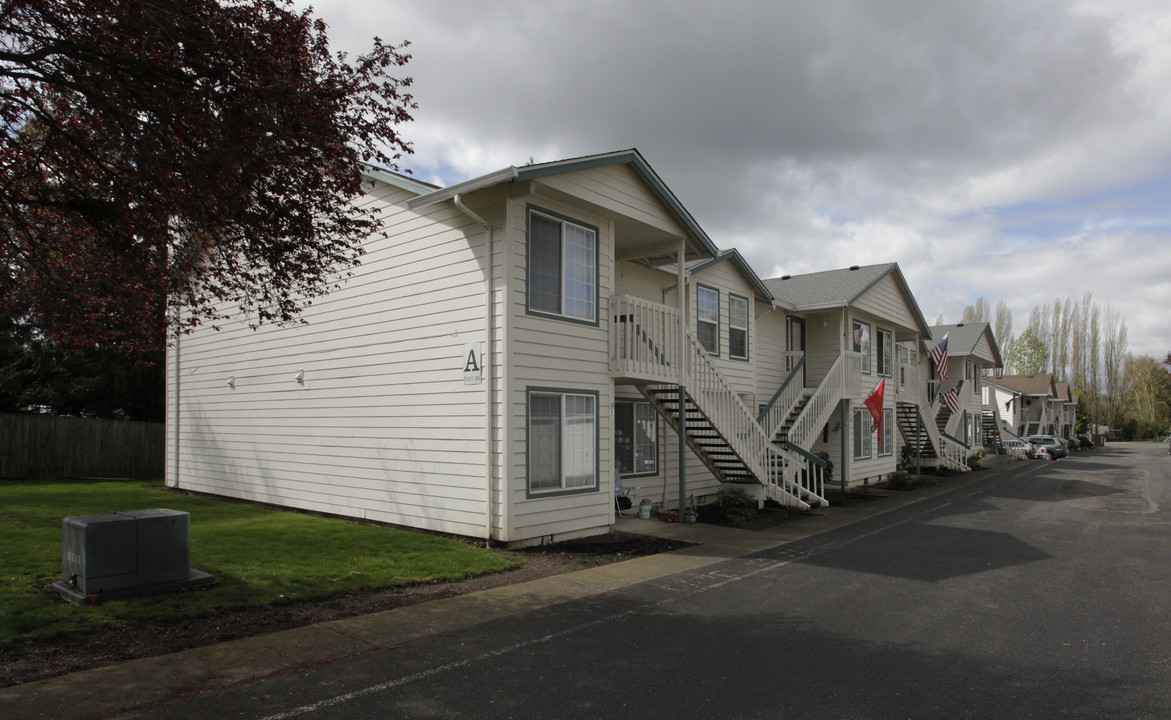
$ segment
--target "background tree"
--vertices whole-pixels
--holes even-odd
[[[990,301],[981,295],[970,305],[966,305],[962,314],[961,323],[976,322],[986,322],[990,320],[991,316]]]
[[[1048,359],[1048,350],[1033,326],[1029,325],[1013,342],[1012,355],[1013,359],[1012,374],[1028,375],[1046,372]]]
[[[1162,432],[1166,432],[1171,423],[1171,378],[1160,362],[1149,356],[1131,357],[1127,359],[1125,402],[1126,408],[1123,425],[1125,437],[1137,439],[1155,437]]]
[[[997,302],[993,327],[995,337],[1000,347],[1005,370],[1012,367],[1012,350],[1014,343],[1012,312],[1005,301],[1002,299]]]
[[[239,315],[252,324],[294,322],[307,304],[330,289],[360,259],[361,241],[379,227],[373,211],[349,202],[361,194],[361,162],[391,167],[410,147],[396,129],[414,107],[409,80],[387,75],[408,62],[403,45],[389,47],[375,37],[373,51],[352,61],[330,52],[324,23],[280,0],[0,0],[0,313],[14,329],[31,328],[70,351],[102,350],[129,353],[163,348],[168,316],[182,329]],[[167,299],[184,310],[181,317],[164,311]]]
[[[1123,400],[1126,389],[1125,365],[1128,352],[1127,325],[1113,306],[1108,304],[1103,323],[1103,361],[1104,401],[1103,415],[1109,427],[1119,427],[1123,411]]]

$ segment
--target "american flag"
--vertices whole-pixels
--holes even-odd
[[[930,357],[936,369],[937,375],[940,380],[946,380],[948,376],[947,373],[947,358],[948,334],[945,335],[938,345],[930,351]]]
[[[1059,435],[1060,429],[1060,425],[1059,418],[1055,417],[1052,422],[1052,430],[1054,435]]]
[[[957,385],[942,394],[941,399],[944,404],[948,407],[952,414],[958,413],[960,409],[959,404],[959,390],[963,383],[962,379]]]

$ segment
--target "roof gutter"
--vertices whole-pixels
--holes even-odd
[[[511,166],[498,171],[413,198],[407,201],[407,207],[412,210],[458,197],[471,192],[504,182],[508,182],[516,179],[519,173],[517,167]],[[472,216],[467,209],[457,202],[457,206],[470,217]],[[476,220],[484,224],[482,220]]]

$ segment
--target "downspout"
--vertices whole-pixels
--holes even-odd
[[[180,312],[177,307],[174,312],[175,317],[174,366],[173,395],[174,399],[173,418],[173,458],[174,462],[172,476],[173,483],[172,487],[179,488],[180,415],[181,339],[182,333],[179,328]]]
[[[848,484],[850,467],[852,456],[852,445],[847,445],[847,432],[852,433],[852,409],[850,399],[843,397],[840,411],[842,426],[841,448],[842,468],[840,482],[842,491],[845,492]],[[840,350],[840,356],[844,358],[851,345],[846,339],[851,330],[848,320],[848,308],[844,305],[841,310],[839,340]],[[851,378],[847,386],[852,387],[855,379]],[[849,408],[851,414],[846,414]],[[851,367],[846,363],[847,368]]]
[[[678,404],[679,418],[678,455],[679,462],[678,491],[678,522],[685,522],[686,502],[686,471],[687,425],[686,386],[688,375],[689,360],[687,351],[686,334],[688,323],[686,318],[687,298],[685,279],[686,238],[680,238],[677,267],[678,333],[677,341],[679,364]]]
[[[492,501],[493,497],[493,467],[492,456],[494,415],[493,410],[492,377],[492,357],[494,338],[493,308],[494,238],[493,228],[488,222],[467,207],[462,201],[461,195],[457,193],[453,198],[453,203],[461,212],[484,228],[486,240],[485,338],[485,348],[481,361],[485,394],[485,460],[486,494],[485,546],[490,546],[493,535]]]

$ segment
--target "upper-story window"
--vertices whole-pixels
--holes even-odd
[[[729,294],[729,357],[737,359],[749,359],[749,302],[747,298]]]
[[[870,374],[871,370],[871,339],[870,337],[871,329],[869,324],[855,320],[852,324],[852,346],[853,352],[861,354],[861,371],[866,374]]]
[[[700,342],[707,351],[713,355],[719,355],[720,350],[719,343],[719,291],[702,285],[696,285],[697,310],[696,316],[697,324],[696,332]]]
[[[530,209],[528,241],[528,309],[533,312],[593,323],[597,321],[597,285],[598,249],[596,229],[555,215]]]
[[[894,356],[893,333],[889,330],[879,328],[877,332],[879,341],[878,370],[878,375],[890,377],[893,376]]]
[[[974,394],[979,395],[982,389],[982,378],[983,368],[979,363],[974,364],[973,389]]]

